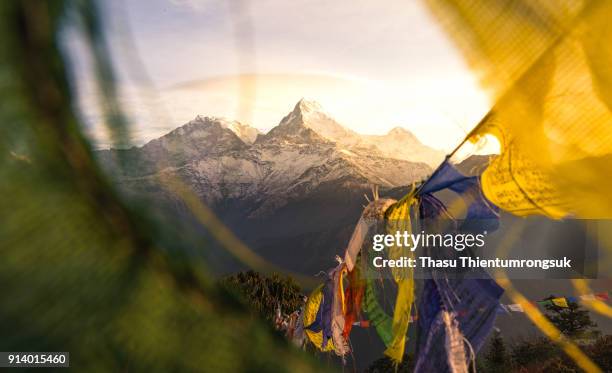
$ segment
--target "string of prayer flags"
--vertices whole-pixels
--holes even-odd
[[[343,346],[353,324],[358,322],[360,305],[387,347],[385,353],[397,362],[403,357],[406,331],[410,318],[414,284],[411,273],[392,272],[398,291],[393,318],[386,314],[377,301],[374,279],[353,285],[351,275],[371,227],[384,220],[386,210],[395,211],[399,208],[409,211],[414,199],[419,202],[419,224],[428,219],[435,221],[424,230],[495,230],[498,225],[498,208],[520,216],[540,214],[556,219],[571,216],[598,218],[612,216],[612,178],[608,177],[612,151],[612,88],[612,46],[609,42],[612,38],[612,1],[580,0],[565,2],[560,6],[526,0],[504,1],[509,6],[500,6],[498,2],[475,2],[471,0],[427,0],[429,5],[465,54],[469,63],[480,72],[484,84],[493,95],[495,106],[470,135],[470,142],[492,134],[501,144],[500,155],[492,159],[480,177],[463,175],[447,159],[417,192],[413,191],[399,202],[375,198],[362,213],[344,255],[349,282],[346,298],[341,285],[343,275],[336,273],[312,294],[304,313],[304,322],[309,339],[320,349],[334,349],[342,355],[346,351]],[[499,312],[525,312],[521,304],[500,305],[499,300],[503,291],[491,278],[482,280],[455,278],[432,272],[431,278],[426,280],[418,308],[419,341],[415,372],[446,371],[466,371],[467,348],[477,353]],[[456,193],[465,204],[465,222],[458,226],[448,208],[433,195],[444,188]],[[568,308],[575,298],[559,297],[536,304]],[[608,292],[581,296],[581,300],[592,299],[609,300]],[[402,252],[390,247],[390,257],[398,257]],[[446,218],[448,224],[443,228],[441,221]],[[359,291],[364,298],[359,305]]]
[[[597,299],[600,300],[605,301],[610,299],[609,292],[600,292],[593,294],[586,294],[580,295],[576,297],[574,296],[560,297],[532,302],[536,305],[543,306],[543,307],[553,305],[563,308],[569,308],[569,303],[577,303],[579,299],[585,301],[592,301]],[[520,304],[500,304],[498,310],[499,313],[508,313],[508,311],[517,312],[525,312]]]

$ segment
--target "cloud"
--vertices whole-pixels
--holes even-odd
[[[171,4],[177,7],[184,8],[201,12],[214,8],[220,4],[220,0],[168,0]]]

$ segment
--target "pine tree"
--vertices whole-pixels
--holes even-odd
[[[395,364],[390,358],[386,356],[376,360],[367,368],[366,367],[365,373],[408,373],[413,371],[415,361],[414,356],[409,354],[405,354],[403,358],[401,363],[397,366]]]
[[[485,356],[485,366],[487,369],[487,371],[496,372],[509,372],[511,367],[511,358],[509,354],[504,341],[499,331],[496,331],[493,336],[488,349]]]
[[[591,336],[595,337],[599,334],[594,328],[598,325],[594,322],[593,322],[588,311],[582,307],[576,302],[569,300],[567,300],[568,307],[561,307],[551,302],[545,305],[546,315],[551,322],[561,331],[561,333],[570,338],[582,338]],[[557,298],[556,296],[552,295],[544,299],[547,300]]]
[[[240,272],[226,277],[221,280],[221,285],[229,290],[237,291],[244,299],[250,308],[258,313],[263,317],[269,320],[273,320],[277,307],[284,313],[290,313],[299,309],[303,304],[303,296],[300,288],[290,276],[285,277],[274,274],[266,276],[254,271],[250,270],[245,272]]]

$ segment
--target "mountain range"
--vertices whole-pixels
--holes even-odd
[[[410,132],[399,127],[382,136],[361,135],[338,123],[315,102],[302,99],[277,125],[265,134],[246,124],[215,117],[198,116],[184,125],[140,147],[97,151],[98,158],[120,188],[131,195],[151,200],[169,214],[176,215],[180,221],[195,220],[180,200],[159,185],[159,176],[179,178],[243,240],[254,250],[276,264],[294,271],[310,272],[329,267],[327,262],[343,249],[365,201],[364,195],[373,184],[398,197],[407,192],[407,186],[426,177],[443,158],[443,153],[424,145]],[[227,257],[215,254],[209,257],[222,272],[235,269]]]

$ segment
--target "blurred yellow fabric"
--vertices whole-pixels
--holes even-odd
[[[502,147],[502,154],[493,160],[482,176],[483,193],[496,205],[516,215],[542,214],[554,218],[573,216],[584,218],[606,218],[612,216],[612,180],[610,173],[612,162],[612,53],[612,1],[581,1],[514,1],[427,0],[430,6],[462,50],[470,64],[477,72],[495,100],[494,108],[471,135],[474,140],[489,132],[497,137]]]

